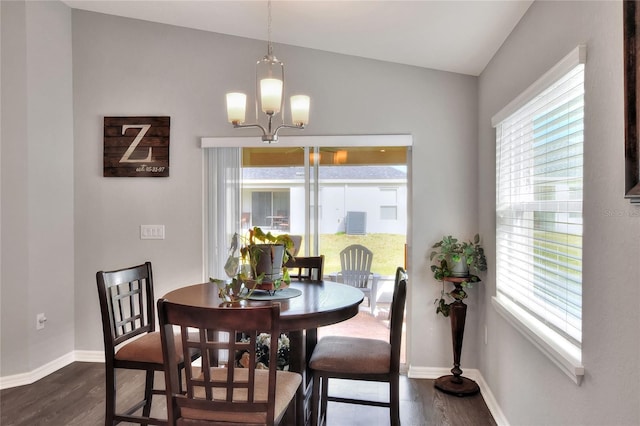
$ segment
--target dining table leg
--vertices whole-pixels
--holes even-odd
[[[313,376],[308,367],[310,357],[317,341],[317,329],[310,329],[308,330],[297,330],[288,332],[290,344],[289,363],[290,371],[297,372],[302,375],[302,384],[296,396],[296,414],[295,425],[301,426],[310,424],[312,381]]]

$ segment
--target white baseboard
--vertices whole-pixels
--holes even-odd
[[[4,389],[19,386],[30,384],[76,361],[85,362],[97,362],[104,363],[104,351],[73,351],[58,358],[30,372],[4,377],[0,377],[0,389]],[[497,402],[488,385],[480,373],[478,369],[464,369],[464,375],[478,383],[480,391],[487,406],[498,426],[509,426],[508,422]],[[446,368],[420,367],[409,366],[407,374],[409,378],[422,379],[436,379],[441,376],[450,374],[450,369]]]
[[[464,369],[464,376],[475,381],[478,385],[483,398],[487,406],[498,426],[509,426],[509,423],[504,415],[488,385],[478,369]],[[410,366],[407,373],[409,378],[424,379],[436,379],[441,376],[451,374],[450,369],[446,368],[418,367]]]
[[[481,393],[485,402],[487,406],[498,426],[509,426],[509,422],[502,411],[495,398],[488,385],[481,374],[479,374],[479,370],[475,370],[478,371],[478,377],[474,379],[478,384],[481,390]]]
[[[75,361],[86,362],[95,362],[104,363],[105,361],[104,351],[74,351]]]
[[[90,362],[104,362],[104,351],[73,351],[62,356],[52,361],[29,372],[4,377],[0,377],[0,389],[4,389],[31,384],[64,367],[75,361]]]

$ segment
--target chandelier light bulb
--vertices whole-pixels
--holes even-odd
[[[295,95],[290,97],[292,122],[294,125],[302,127],[308,124],[309,120],[310,101],[310,97],[306,95]]]
[[[260,86],[261,108],[264,113],[269,114],[276,114],[280,112],[282,99],[283,85],[283,81],[276,78],[265,78],[260,81]]]
[[[237,92],[233,92],[231,93],[227,93],[226,97],[227,103],[227,109],[228,121],[233,124],[241,124],[245,122],[246,110],[246,94]]]

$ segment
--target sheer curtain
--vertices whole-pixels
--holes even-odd
[[[232,236],[241,229],[241,160],[242,152],[241,148],[206,148],[208,194],[211,194],[207,197],[207,236],[206,240],[208,246],[206,264],[208,268],[208,276],[223,279],[227,278],[224,269]]]

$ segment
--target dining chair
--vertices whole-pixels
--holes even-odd
[[[390,425],[399,425],[399,372],[401,343],[406,296],[407,276],[404,268],[398,267],[391,307],[390,335],[389,342],[377,339],[341,336],[327,336],[320,339],[312,353],[309,365],[313,372],[312,411],[312,426],[326,422],[327,402],[332,401],[345,403],[390,407]],[[389,383],[390,397],[388,402],[332,396],[328,395],[329,379],[340,379],[385,382]]]
[[[360,289],[368,298],[371,313],[374,315],[377,295],[377,279],[372,277],[371,270],[373,252],[363,245],[357,244],[352,244],[343,249],[340,253],[341,270],[338,274],[338,281],[343,283]],[[371,280],[371,287],[368,286]]]
[[[290,278],[294,279],[302,280],[321,281],[323,278],[324,254],[319,256],[299,257],[290,258],[285,265],[289,271]]]
[[[276,303],[267,306],[251,307],[201,307],[177,304],[160,298],[158,302],[158,313],[164,358],[169,425],[199,425],[230,424],[273,425],[280,423],[288,409],[291,416],[295,416],[295,397],[302,380],[299,373],[277,370],[276,362],[270,362],[268,369],[257,369],[256,340],[261,332],[268,332],[273,336],[279,335],[280,305]],[[173,349],[176,344],[175,339],[181,340],[184,358],[191,348],[202,353],[201,366],[187,365],[185,371],[186,393],[182,393],[176,367],[180,360]],[[278,345],[277,339],[270,339],[269,360],[276,360]],[[235,354],[248,351],[244,368],[235,364]],[[243,336],[242,340],[228,336]],[[174,336],[174,327],[180,329]],[[188,330],[197,331],[190,334]]]
[[[164,390],[154,389],[154,372],[164,370],[160,333],[155,330],[155,312],[152,267],[150,261],[144,264],[113,271],[99,271],[96,275],[102,322],[105,356],[106,399],[105,404],[105,425],[114,425],[122,421],[150,424],[166,424],[166,419],[150,418],[153,395],[165,395]],[[116,369],[125,369],[142,370],[146,372],[144,396],[142,400],[132,405],[128,409],[116,414]],[[180,369],[184,367],[184,359],[181,354],[175,371],[181,376]],[[181,342],[177,341],[175,351],[182,354]],[[142,407],[142,415],[133,415]],[[195,359],[199,354],[191,353],[190,358]]]

